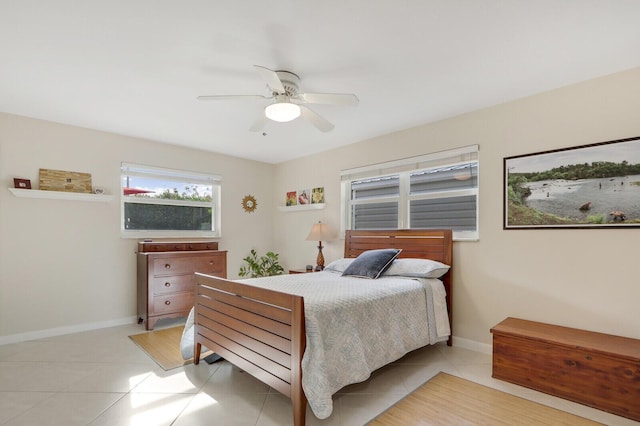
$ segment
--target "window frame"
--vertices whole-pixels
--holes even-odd
[[[351,169],[341,171],[341,232],[344,236],[344,230],[352,228],[352,206],[356,205],[389,202],[398,202],[398,229],[410,229],[410,202],[417,200],[440,199],[464,196],[475,196],[475,231],[453,231],[453,237],[455,241],[478,241],[480,236],[479,223],[479,153],[478,144],[444,151]],[[424,170],[430,170],[461,166],[474,162],[477,173],[474,177],[476,181],[476,186],[471,188],[451,189],[426,193],[412,194],[410,188],[411,184],[410,177],[412,173]],[[352,199],[351,185],[354,181],[386,177],[387,176],[398,176],[399,186],[398,195],[387,195],[362,199]]]
[[[137,164],[122,162],[120,173],[120,232],[122,238],[148,239],[153,238],[221,238],[221,176],[218,175]],[[127,203],[138,204],[167,205],[193,207],[206,207],[212,209],[212,230],[133,230],[125,228],[125,207]],[[202,201],[144,198],[127,197],[124,193],[124,179],[127,176],[145,177],[155,179],[165,178],[186,183],[211,185],[212,189],[211,201]]]

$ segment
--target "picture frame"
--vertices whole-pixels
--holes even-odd
[[[296,191],[287,191],[286,194],[285,206],[293,206],[297,205],[297,195]]]
[[[322,204],[325,202],[324,199],[324,187],[316,187],[318,188],[313,188],[311,191],[311,203],[314,204]]]
[[[14,188],[19,189],[32,189],[31,182],[29,179],[15,178],[13,179],[14,183]]]
[[[311,193],[309,189],[302,189],[297,192],[297,199],[298,205],[306,205],[311,203]]]
[[[640,205],[637,201],[640,197],[640,137],[628,138],[503,158],[503,230],[513,229],[622,228],[640,228]]]

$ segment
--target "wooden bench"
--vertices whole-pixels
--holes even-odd
[[[492,328],[493,338],[493,377],[540,391],[635,420],[640,422],[640,340],[513,318],[507,318]]]

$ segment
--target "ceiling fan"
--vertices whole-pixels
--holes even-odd
[[[271,96],[255,95],[221,95],[199,96],[197,100],[239,100],[266,99],[275,101],[265,107],[264,114],[250,127],[250,131],[259,131],[264,127],[266,119],[281,122],[288,122],[300,117],[309,122],[322,132],[327,132],[333,129],[334,125],[305,105],[308,104],[318,104],[348,106],[356,106],[360,102],[355,94],[316,93],[303,93],[299,91],[300,85],[300,78],[292,72],[281,70],[275,71],[259,65],[254,65],[266,83]]]

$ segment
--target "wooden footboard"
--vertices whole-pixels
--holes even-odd
[[[198,273],[196,273],[195,338],[194,360],[198,365],[202,345],[212,350],[236,366],[290,398],[293,404],[294,426],[304,426],[307,401],[302,388],[301,362],[305,347],[304,302],[302,297],[252,286]]]

